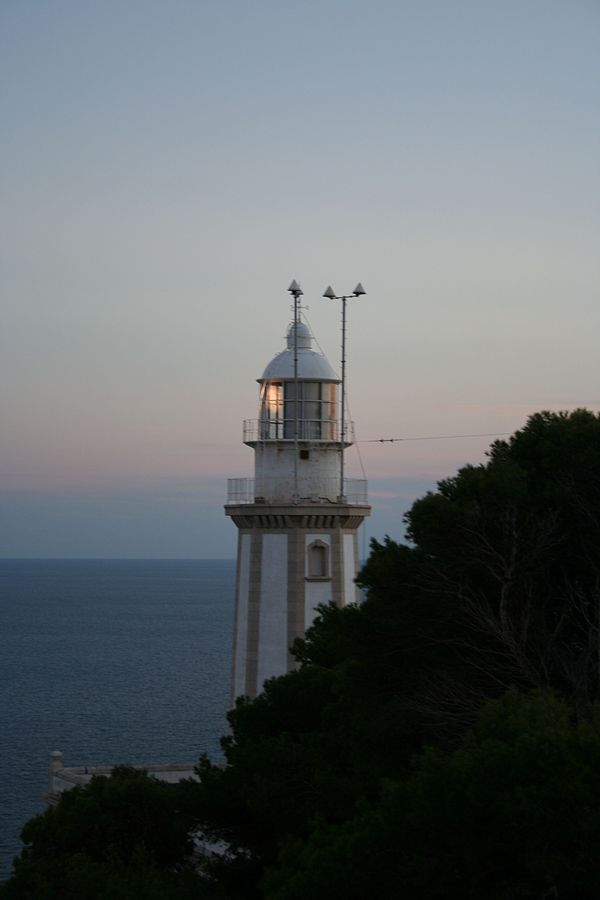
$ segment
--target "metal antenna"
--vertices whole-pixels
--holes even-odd
[[[295,506],[299,503],[298,480],[298,369],[298,322],[299,298],[304,294],[298,282],[294,279],[288,288],[288,292],[292,294],[294,301],[293,335],[294,339],[294,481],[293,502]],[[284,424],[285,422],[285,396],[284,398]]]
[[[345,376],[346,360],[345,350],[346,340],[346,300],[367,294],[362,285],[359,281],[351,295],[336,295],[332,287],[328,286],[323,294],[326,299],[342,301],[342,319],[341,370],[341,454],[340,477],[340,487],[338,500],[341,504],[346,502],[344,487],[344,466],[345,434],[346,429],[345,420],[345,394],[346,374]]]

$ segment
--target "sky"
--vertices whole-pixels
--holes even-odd
[[[288,284],[300,280],[309,323],[332,365],[340,367],[340,308],[320,296],[327,285],[344,294],[361,281],[368,294],[348,304],[348,396],[359,444],[347,454],[347,475],[368,474],[373,512],[362,539],[403,536],[403,514],[414,499],[465,464],[482,462],[492,437],[376,442],[380,439],[514,432],[538,409],[600,408],[600,54],[599,0],[303,0],[102,0],[7,0],[0,4],[0,305],[0,555],[6,557],[235,557],[236,528],[223,514],[227,478],[253,475],[252,450],[242,444],[242,420],[257,416],[258,376],[283,345],[290,314]]]

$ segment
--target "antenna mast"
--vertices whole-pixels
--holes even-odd
[[[341,358],[341,433],[340,484],[338,502],[342,503],[346,502],[344,487],[344,460],[345,442],[346,436],[345,411],[346,375],[345,377],[346,357],[345,349],[346,341],[346,301],[354,296],[354,298],[367,294],[359,281],[351,295],[336,295],[332,287],[329,285],[322,296],[328,299],[334,300],[338,299],[342,301],[342,329]]]
[[[298,402],[298,323],[299,299],[303,294],[299,284],[294,279],[287,291],[292,294],[294,301],[293,333],[294,343],[294,481],[293,502],[296,506],[299,502],[298,483]]]

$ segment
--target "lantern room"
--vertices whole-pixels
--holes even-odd
[[[312,349],[312,336],[307,325],[300,320],[296,325],[292,323],[287,332],[287,347],[273,358],[258,381],[260,386],[258,420],[245,421],[244,441],[252,446],[259,441],[339,442],[340,438],[338,419],[338,394],[339,378],[324,355]]]
[[[307,324],[299,320],[289,326],[286,338],[286,347],[271,360],[258,380],[259,388],[258,418],[245,420],[243,424],[243,442],[254,449],[254,479],[230,479],[228,483],[228,502],[283,504],[305,502],[345,502],[351,497],[351,502],[366,503],[366,483],[359,479],[343,479],[344,487],[342,491],[342,449],[350,446],[354,439],[353,422],[344,419],[344,438],[342,442],[340,379],[324,354],[313,349],[313,338]]]

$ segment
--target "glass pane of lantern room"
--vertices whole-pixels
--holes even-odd
[[[318,382],[306,382],[302,384],[303,389],[302,418],[304,420],[307,437],[317,439],[321,437],[321,413],[320,392],[321,384]]]
[[[276,439],[281,437],[281,429],[283,408],[282,397],[282,384],[275,382],[267,382],[262,385],[260,393],[260,435],[261,439]]]
[[[296,412],[294,399],[295,395],[295,384],[292,382],[287,382],[283,384],[284,392],[284,433],[283,435],[285,439],[294,439],[294,421]],[[301,396],[301,384],[299,384],[299,396]],[[300,418],[300,410],[298,410],[298,418]],[[298,430],[300,435],[301,433],[300,426]]]
[[[322,400],[323,438],[329,440],[337,440],[336,425],[336,384],[326,383],[322,385]]]
[[[332,419],[336,419],[336,384],[322,384],[323,414],[323,418]]]

